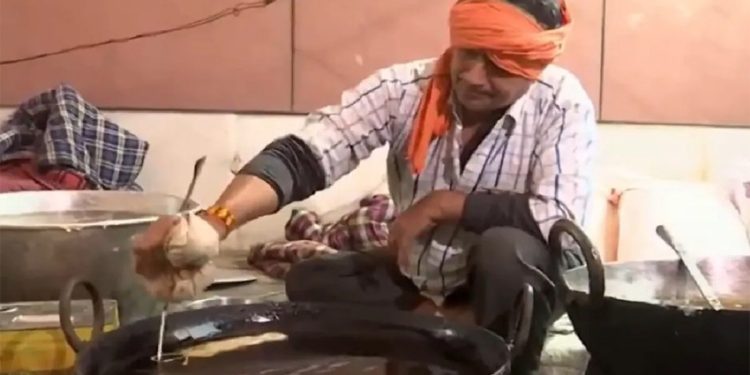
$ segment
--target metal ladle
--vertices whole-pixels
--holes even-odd
[[[674,238],[663,225],[659,225],[656,229],[657,234],[669,247],[675,251],[691,277],[696,284],[702,296],[706,300],[713,310],[722,310],[723,306],[711,287],[701,270],[699,268],[695,259],[690,254],[685,251],[679,243],[675,242]]]
[[[195,161],[193,170],[193,174],[187,191],[178,212],[182,213],[190,208],[191,199],[197,180],[202,170],[204,164],[206,160],[206,156],[204,156]],[[163,348],[163,344],[167,311],[168,311],[169,303],[165,303],[164,307],[161,313],[161,317],[157,349],[156,358],[157,363],[162,363]]]

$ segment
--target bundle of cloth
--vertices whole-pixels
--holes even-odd
[[[346,214],[333,223],[323,223],[317,213],[309,210],[294,210],[285,227],[285,239],[252,246],[247,259],[249,265],[262,271],[273,278],[283,279],[293,264],[303,260],[328,254],[333,254],[339,251],[350,251],[367,252],[386,247],[388,242],[388,226],[395,219],[396,209],[393,201],[386,195],[373,195],[360,200],[358,208]]]
[[[149,146],[147,142],[107,119],[96,107],[84,100],[76,90],[67,85],[61,85],[27,100],[5,121],[0,125],[0,192],[40,190],[141,190],[135,181],[141,171]]]

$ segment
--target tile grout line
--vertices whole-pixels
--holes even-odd
[[[296,46],[296,0],[291,0],[290,11],[290,26],[291,30],[290,35],[290,47],[291,51],[290,58],[291,62],[290,67],[290,105],[289,110],[294,112],[295,104],[295,94],[296,86],[295,82]]]
[[[602,11],[601,18],[602,22],[601,33],[600,64],[599,72],[600,76],[599,89],[599,104],[599,108],[598,121],[603,121],[604,97],[604,88],[605,56],[606,40],[605,42],[606,34],[606,24],[607,0],[602,0]]]

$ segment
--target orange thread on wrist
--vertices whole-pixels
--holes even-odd
[[[235,217],[231,211],[225,207],[219,206],[214,205],[205,210],[204,212],[209,215],[221,221],[227,228],[227,229],[231,229],[235,225],[236,221]]]

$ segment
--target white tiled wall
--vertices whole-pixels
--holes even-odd
[[[156,112],[107,112],[112,120],[150,142],[151,147],[139,181],[145,190],[183,195],[189,181],[194,160],[204,154],[209,157],[195,192],[195,199],[204,204],[209,204],[215,199],[232,176],[231,170],[234,162],[244,163],[273,139],[300,129],[304,119],[300,116],[211,114]],[[689,126],[620,125],[600,125],[600,136],[597,175],[601,185],[623,178],[642,177],[694,180],[719,179],[739,163],[750,160],[747,150],[750,143],[750,129],[731,129]],[[320,193],[300,204],[324,212],[356,202],[363,195],[385,189],[385,149],[376,152],[354,172],[340,181],[330,190]],[[289,209],[249,225],[226,243],[228,247],[246,246],[250,243],[280,237]],[[11,110],[0,108],[0,117],[4,118]]]

